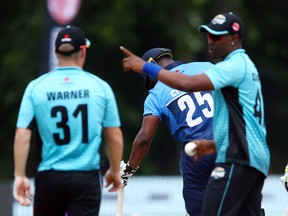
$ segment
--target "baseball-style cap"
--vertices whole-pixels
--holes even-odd
[[[89,47],[91,43],[90,42],[86,37],[83,31],[83,30],[78,27],[72,26],[67,26],[67,27],[59,31],[59,32],[56,38],[55,44],[56,52],[65,55],[69,55],[73,53],[78,52],[81,48],[85,47],[87,48]],[[70,51],[64,52],[59,50],[59,47],[63,44],[69,44],[74,48]]]
[[[238,16],[231,12],[227,12],[229,13],[224,13],[216,15],[211,21],[209,24],[199,26],[198,30],[201,32],[208,32],[214,35],[237,34],[242,38],[244,33],[244,28],[243,24],[241,20]]]
[[[143,54],[142,59],[145,61],[151,62],[155,64],[157,60],[164,56],[170,56],[171,59],[173,57],[172,52],[170,49],[166,48],[154,48],[149,50]],[[144,88],[147,90],[149,90],[154,87],[151,86],[153,80],[152,79],[150,76],[143,73],[141,74],[144,80]]]

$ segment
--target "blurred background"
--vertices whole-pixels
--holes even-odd
[[[0,15],[1,19],[0,32],[0,89],[1,94],[0,131],[0,196],[2,201],[3,191],[10,192],[10,184],[13,179],[13,144],[16,121],[19,107],[24,90],[29,81],[50,70],[55,64],[52,56],[53,50],[53,37],[61,27],[71,24],[79,26],[85,31],[92,44],[88,51],[88,57],[84,69],[97,75],[110,83],[116,95],[125,139],[124,160],[127,162],[133,140],[141,125],[143,107],[143,103],[147,93],[143,88],[143,81],[140,75],[132,73],[124,73],[122,67],[123,55],[119,49],[120,44],[126,47],[139,56],[152,47],[166,47],[172,49],[175,60],[190,61],[212,61],[207,53],[206,40],[205,36],[197,31],[197,27],[201,24],[208,23],[218,13],[232,11],[239,15],[243,20],[245,27],[244,47],[258,68],[262,82],[266,116],[267,138],[271,153],[271,161],[270,176],[283,174],[287,160],[288,145],[285,140],[285,126],[288,119],[288,91],[285,87],[288,82],[287,66],[288,52],[287,27],[285,23],[288,18],[288,5],[285,1],[277,0],[272,1],[264,0],[220,0],[216,1],[204,0],[184,0],[180,1],[154,0],[54,0],[14,0],[14,1],[0,1]],[[160,124],[149,153],[142,163],[137,176],[179,176],[179,146],[170,135],[168,130],[164,125]],[[27,175],[33,178],[37,162],[36,140],[32,145],[28,163]]]

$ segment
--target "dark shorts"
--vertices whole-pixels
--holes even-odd
[[[246,166],[242,166],[234,164],[216,164],[209,181],[204,200],[203,208],[202,212],[202,216],[257,216],[262,215],[261,209],[262,193],[261,193],[265,179],[265,175],[259,171],[251,167]]]
[[[101,199],[101,195],[102,183],[99,171],[46,171],[44,172],[38,172],[35,178],[35,189],[36,187],[34,205],[34,216],[65,216],[66,212],[70,216],[96,216],[99,214],[99,210]]]

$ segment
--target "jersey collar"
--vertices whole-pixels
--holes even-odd
[[[227,56],[226,56],[225,60],[229,59],[230,58],[234,55],[239,53],[243,53],[246,51],[243,49],[237,49],[232,52]]]
[[[165,67],[165,69],[170,70],[176,67],[177,66],[181,65],[182,64],[184,63],[180,61],[175,61],[171,63]]]
[[[56,70],[81,70],[83,69],[77,66],[59,66],[54,69]]]

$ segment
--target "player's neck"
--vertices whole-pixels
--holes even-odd
[[[59,66],[62,67],[71,67],[75,66],[78,67],[83,68],[83,63],[79,61],[59,61]]]

